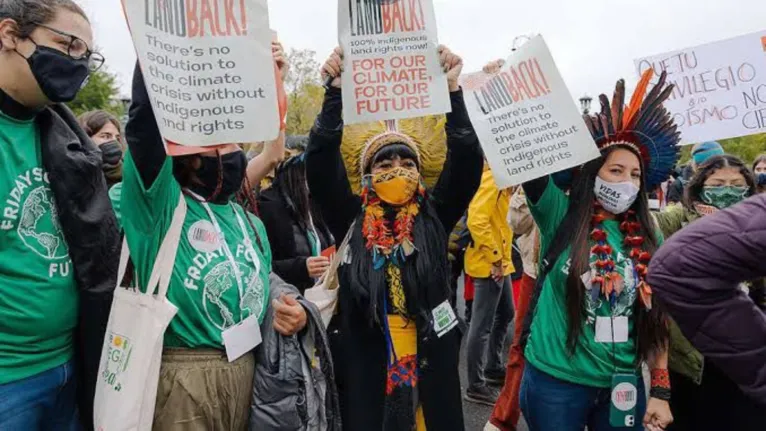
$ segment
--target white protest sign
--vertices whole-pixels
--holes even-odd
[[[339,39],[344,52],[344,71],[342,75],[344,120],[348,124],[425,116],[450,112],[451,107],[446,76],[439,61],[436,22],[432,0],[363,0],[349,1],[343,0],[339,3]]]
[[[498,187],[505,188],[582,164],[599,156],[599,152],[558,70],[542,36],[537,36],[512,54],[498,74],[489,75],[482,72],[466,75],[462,80],[468,112],[494,176]]]
[[[151,103],[163,138],[181,145],[196,146],[273,140],[278,136],[280,124],[274,64],[270,45],[274,34],[269,28],[267,0],[122,0]]]
[[[681,145],[743,136],[766,132],[766,31],[756,33],[636,60],[635,65],[639,75],[651,67],[655,72],[655,82],[663,70],[667,71],[669,83],[676,84],[671,95],[664,105],[671,113],[681,132]]]

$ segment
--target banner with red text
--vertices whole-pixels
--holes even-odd
[[[344,71],[342,75],[344,119],[347,124],[424,116],[449,112],[451,108],[446,75],[439,63],[436,22],[432,0],[360,0],[350,1],[340,0],[339,5],[339,39],[344,52]]]
[[[636,71],[640,74],[650,68],[655,70],[655,82],[663,70],[667,70],[669,83],[676,84],[669,98],[664,105],[671,113],[681,132],[681,145],[744,136],[766,132],[766,30],[747,35],[635,60]]]
[[[178,144],[192,146],[269,141],[277,138],[280,124],[274,66],[271,48],[273,34],[269,27],[267,0],[122,0],[124,8],[152,106],[163,138]]]
[[[576,105],[559,72],[542,36],[538,36],[525,44],[511,55],[499,73],[495,74],[477,73],[466,75],[461,80],[469,115],[491,168],[498,187],[506,188],[585,163],[600,155]]]

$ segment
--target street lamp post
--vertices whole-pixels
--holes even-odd
[[[584,95],[579,99],[581,106],[582,113],[587,116],[590,112],[592,101],[593,100],[590,96],[586,95]]]

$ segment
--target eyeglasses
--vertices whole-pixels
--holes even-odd
[[[70,57],[76,60],[87,59],[89,63],[89,68],[91,72],[95,72],[103,66],[105,59],[100,53],[91,51],[86,42],[76,36],[70,34],[40,23],[33,23],[37,26],[64,37],[69,38],[66,54]],[[33,40],[36,45],[37,43]]]

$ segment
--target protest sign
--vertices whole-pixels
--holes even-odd
[[[271,48],[273,33],[269,28],[267,0],[123,0],[123,5],[151,102],[163,139],[182,145],[196,146],[273,140],[278,136],[280,124],[274,66]]]
[[[344,119],[347,124],[424,116],[449,112],[451,107],[446,76],[439,61],[436,24],[432,0],[364,0],[346,1],[339,1],[339,39],[344,52],[344,71],[342,75]]]
[[[766,132],[766,30],[743,36],[635,60],[635,66],[639,75],[651,67],[655,72],[655,81],[664,69],[668,74],[668,82],[676,85],[664,106],[672,113],[681,133],[681,145],[737,137]]]
[[[464,90],[468,112],[499,188],[505,188],[582,164],[599,156],[599,152],[568,89],[565,84],[542,37],[537,36],[513,53],[499,73],[491,75],[482,72],[466,75],[461,82]]]

